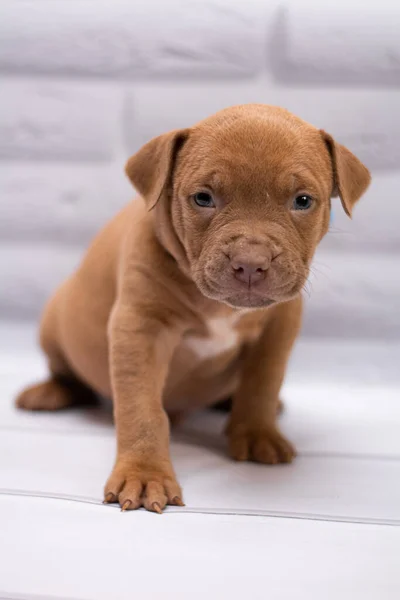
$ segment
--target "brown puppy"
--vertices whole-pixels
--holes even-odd
[[[115,466],[104,490],[106,502],[119,502],[123,509],[146,508],[160,513],[167,503],[182,505],[182,494],[169,457],[169,423],[166,411],[172,414],[233,396],[233,407],[227,431],[232,458],[272,464],[291,461],[296,452],[277,427],[277,408],[287,360],[301,323],[301,295],[316,246],[328,229],[331,195],[339,195],[347,215],[370,183],[370,173],[356,157],[329,136],[280,108],[261,105],[247,105],[226,109],[191,128],[168,133],[151,141],[128,161],[126,172],[143,199],[130,203],[94,240],[78,270],[59,289],[46,307],[41,326],[41,345],[49,360],[50,380],[25,390],[17,400],[18,407],[30,409],[55,409],[86,400],[93,391],[113,398],[118,445]]]

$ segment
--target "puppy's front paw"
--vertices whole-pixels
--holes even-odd
[[[117,461],[112,473],[106,484],[104,491],[104,503],[111,503],[118,502],[123,510],[135,510],[142,506],[148,510],[154,512],[161,513],[167,504],[179,506],[184,506],[182,499],[182,492],[173,472],[172,467],[168,468],[162,463],[158,465],[154,463],[148,466],[127,462]]]
[[[243,426],[233,427],[228,429],[230,455],[236,460],[241,461],[251,460],[257,462],[268,464],[290,463],[296,455],[296,451],[289,441],[285,439],[276,427],[272,427],[256,429]]]

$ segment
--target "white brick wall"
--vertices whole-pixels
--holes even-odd
[[[288,9],[282,11],[281,24],[281,31],[284,41],[279,62],[282,66],[282,79],[290,82],[293,77],[298,82],[313,82],[317,84],[358,84],[390,86],[400,85],[400,6],[396,0],[334,2],[310,2],[306,0],[295,3]]]
[[[73,268],[90,238],[133,194],[122,170],[127,157],[151,137],[174,127],[185,126],[225,106],[245,102],[262,102],[281,105],[328,131],[350,147],[373,171],[373,185],[355,212],[353,221],[348,221],[336,201],[332,229],[316,258],[304,334],[317,335],[400,337],[400,116],[400,8],[396,1],[363,0],[322,2],[305,0],[148,0],[144,3],[127,0],[1,0],[0,13],[0,317],[36,318],[49,292]]]
[[[107,161],[113,158],[115,144],[115,133],[119,124],[118,118],[121,108],[116,92],[104,86],[79,84],[72,85],[67,83],[51,83],[41,80],[33,82],[11,80],[3,82],[1,92],[2,110],[0,114],[0,158],[31,158],[35,159],[48,158],[69,161]]]
[[[250,1],[243,10],[227,0],[208,1],[150,0],[141,3],[128,0],[42,0],[18,1],[7,0],[2,11],[3,29],[0,65],[7,71],[31,72],[60,75],[127,77],[203,77],[239,78],[252,76],[263,69],[265,33],[263,29],[264,20],[259,18],[263,12],[262,3]]]

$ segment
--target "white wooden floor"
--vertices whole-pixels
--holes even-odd
[[[109,411],[96,409],[49,414],[22,414],[13,409],[12,399],[19,387],[42,376],[45,366],[33,343],[32,328],[0,325],[0,599],[60,598],[94,600],[157,599],[172,600],[240,599],[397,600],[400,590],[400,385],[399,345],[299,343],[285,389],[286,408],[281,425],[300,453],[294,465],[275,467],[233,463],[225,456],[222,415],[206,413],[194,416],[174,434],[173,461],[184,490],[186,508],[170,508],[161,516],[142,511],[122,513],[114,506],[101,505],[101,491],[114,459],[114,434]]]

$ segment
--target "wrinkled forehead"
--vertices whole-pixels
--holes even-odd
[[[298,189],[320,188],[314,192],[328,191],[331,175],[329,156],[318,130],[306,125],[288,125],[284,123],[272,123],[261,120],[254,122],[236,122],[223,126],[208,125],[196,128],[189,137],[182,161],[186,174],[198,185],[208,185],[217,190],[228,185],[250,189],[269,188],[270,193],[285,194]]]

